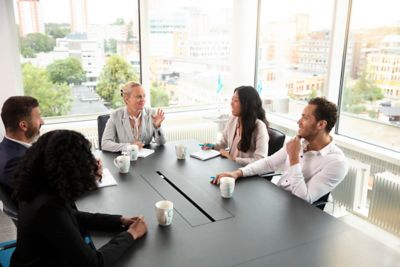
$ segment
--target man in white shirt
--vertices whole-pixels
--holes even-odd
[[[292,139],[281,149],[271,156],[257,161],[244,167],[231,172],[225,172],[217,175],[217,178],[211,182],[217,184],[219,179],[224,176],[229,176],[237,179],[241,177],[257,175],[273,171],[282,171],[283,174],[277,183],[278,186],[305,200],[311,204],[326,194],[332,191],[344,178],[347,172],[347,163],[344,154],[335,144],[332,138],[329,134],[336,122],[337,118],[337,109],[335,104],[321,97],[317,97],[310,100],[308,104],[304,109],[301,117],[298,121],[299,130],[296,137]]]
[[[31,144],[39,136],[41,124],[43,126],[43,121],[40,114],[39,103],[35,98],[27,96],[14,96],[7,99],[4,103],[1,112],[1,117],[6,131],[5,136],[0,144],[0,183],[7,193],[12,194],[12,179],[20,161]]]

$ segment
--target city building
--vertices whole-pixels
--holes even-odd
[[[44,24],[42,18],[41,8],[39,0],[17,0],[16,4],[17,4],[18,23],[19,23],[20,36],[25,36],[30,33],[45,33]]]

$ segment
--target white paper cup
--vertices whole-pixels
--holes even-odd
[[[186,146],[182,144],[179,144],[175,146],[176,155],[177,159],[180,159],[181,160],[186,158],[187,147]]]
[[[231,177],[221,177],[219,181],[220,192],[222,197],[225,198],[231,198],[233,195],[235,184],[235,179]]]
[[[155,205],[156,218],[157,218],[159,224],[163,226],[167,226],[171,224],[172,223],[173,215],[173,202],[166,200],[161,200],[163,201],[158,201]]]

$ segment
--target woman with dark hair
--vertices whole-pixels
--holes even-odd
[[[207,144],[201,148],[204,149],[213,148],[211,149],[219,150],[222,156],[230,159],[244,166],[252,162],[262,158],[267,157],[269,136],[267,131],[268,123],[265,116],[265,112],[262,106],[262,102],[257,91],[251,86],[240,86],[234,90],[234,94],[231,101],[231,111],[233,116],[229,119],[223,133],[221,140],[215,144]]]
[[[78,211],[74,203],[76,199],[88,191],[97,188],[96,180],[101,180],[101,167],[92,154],[90,148],[90,144],[81,133],[65,130],[58,130],[44,134],[29,148],[15,177],[14,194],[19,203],[19,210],[17,240],[17,247],[12,257],[10,266],[113,266],[116,260],[133,244],[135,240],[142,237],[148,230],[142,217],[123,217],[119,215],[95,214]],[[87,230],[116,231],[121,232],[108,243],[96,251],[85,243],[84,237]]]

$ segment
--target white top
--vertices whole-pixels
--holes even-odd
[[[290,163],[285,146],[274,154],[267,158],[259,160],[242,168],[243,176],[247,176],[258,175],[273,171],[282,171],[283,173],[277,184],[280,187],[305,200],[310,203],[314,202],[324,195],[333,190],[344,178],[348,169],[346,159],[342,151],[337,147],[333,141],[319,151],[308,151],[304,152],[309,142],[303,139],[302,142],[302,148],[300,154],[300,162],[290,167]]]

